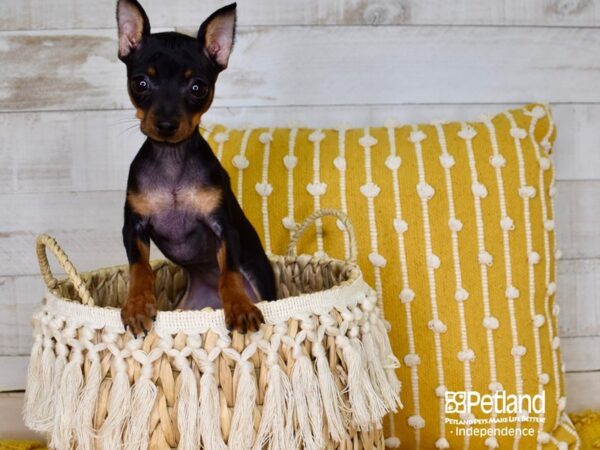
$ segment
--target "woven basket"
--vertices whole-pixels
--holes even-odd
[[[79,274],[55,241],[46,235],[38,237],[37,248],[41,271],[49,291],[34,318],[34,339],[28,376],[24,415],[28,428],[48,433],[51,446],[58,449],[182,449],[186,450],[305,449],[384,449],[384,439],[381,423],[384,415],[399,408],[399,383],[393,370],[399,365],[391,350],[386,329],[374,292],[364,281],[355,261],[356,249],[352,228],[345,216],[335,211],[322,211],[309,217],[294,233],[286,257],[271,256],[278,289],[279,301],[259,303],[267,324],[254,334],[228,333],[221,310],[171,311],[185,289],[186,277],[181,269],[166,261],[153,262],[159,311],[153,330],[144,338],[134,338],[124,330],[118,309],[127,293],[128,265]],[[325,215],[336,215],[347,227],[353,245],[349,261],[295,255],[295,244],[307,226]],[[45,250],[51,249],[69,278],[58,280],[51,274]]]

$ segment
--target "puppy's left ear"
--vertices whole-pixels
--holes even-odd
[[[226,68],[234,44],[236,23],[236,3],[232,3],[216,11],[200,26],[197,39],[203,46],[206,53],[217,65],[222,70]]]

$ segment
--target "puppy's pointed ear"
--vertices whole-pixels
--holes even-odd
[[[226,68],[234,44],[236,23],[236,3],[232,3],[214,12],[200,27],[198,34],[198,40],[203,46],[206,53],[218,66],[222,70]]]
[[[117,17],[119,44],[119,58],[124,59],[141,44],[144,37],[150,34],[150,24],[146,13],[137,0],[118,0],[116,13]]]

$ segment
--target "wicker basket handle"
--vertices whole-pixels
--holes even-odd
[[[66,254],[58,244],[55,239],[48,235],[42,234],[37,237],[36,244],[36,249],[40,270],[46,285],[51,290],[55,290],[58,285],[58,281],[54,276],[50,268],[46,250],[49,249],[53,253],[60,265],[65,271],[76,290],[84,305],[94,306],[94,302],[86,286],[73,265],[68,258]]]
[[[354,264],[356,264],[357,253],[356,238],[353,226],[346,214],[336,209],[321,209],[308,216],[302,223],[298,224],[292,233],[290,240],[287,247],[287,256],[296,256],[296,246],[299,240],[305,232],[307,228],[317,220],[325,216],[334,216],[342,223],[348,232],[350,248],[347,262]]]

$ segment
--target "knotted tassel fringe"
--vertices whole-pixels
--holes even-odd
[[[293,430],[293,396],[292,387],[286,375],[278,364],[277,357],[277,353],[273,353],[268,356],[270,360],[267,385],[267,389],[265,393],[261,420],[255,443],[254,450],[261,450],[267,445],[272,449],[292,449],[296,448]]]
[[[51,408],[53,403],[52,390],[52,385],[54,381],[54,371],[56,359],[53,341],[51,338],[45,337],[41,363],[41,387],[39,391],[39,397],[37,400],[37,410],[30,412],[31,422],[26,425],[37,431],[43,432],[48,430],[51,426],[53,422],[53,412]]]
[[[395,393],[399,393],[401,390],[401,383],[396,374],[396,369],[400,367],[400,363],[396,356],[393,353],[388,336],[388,327],[391,328],[388,322],[379,319],[377,315],[372,316],[370,321],[371,325],[371,333],[380,350],[380,362],[383,366],[387,375],[388,381],[389,384]],[[400,399],[398,404],[399,408],[403,407]]]
[[[152,379],[152,363],[143,365],[140,377],[135,383],[132,389],[131,400],[131,411],[134,412],[129,419],[125,433],[124,442],[124,450],[131,450],[144,449],[148,448],[149,424],[151,413],[157,398],[157,388]]]
[[[298,423],[298,433],[304,449],[309,450],[321,450],[323,446],[323,413],[318,381],[312,363],[308,357],[303,354],[300,345],[296,345],[294,352],[295,361],[292,370],[291,381],[294,398],[296,415],[296,419]]]
[[[76,417],[74,426],[79,450],[93,450],[95,437],[94,428],[94,419],[99,390],[102,380],[102,372],[100,360],[98,353],[94,352],[92,357],[92,352],[88,352],[88,359],[91,359],[91,364],[86,377],[86,382],[83,388],[77,409]]]
[[[386,407],[383,400],[378,394],[372,384],[369,376],[368,367],[368,359],[361,342],[357,337],[351,339],[351,345],[355,348],[360,360],[361,371],[359,372],[361,379],[360,385],[364,392],[369,405],[370,418],[371,424],[379,423],[387,413]]]
[[[177,418],[180,437],[178,448],[180,450],[197,450],[200,446],[200,438],[197,425],[198,419],[198,396],[197,381],[191,368],[187,362],[180,367],[180,372],[179,379],[181,383],[178,399],[177,412]]]
[[[340,443],[347,435],[346,429],[347,419],[344,414],[347,408],[343,401],[330,368],[325,351],[321,343],[318,341],[313,343],[312,351],[313,355],[316,359],[316,364],[317,374],[325,416],[327,421],[329,433],[332,439]]]
[[[218,450],[228,450],[224,442],[221,434],[220,425],[220,403],[219,394],[214,375],[213,361],[202,361],[201,369],[203,373],[200,380],[200,401],[199,416],[201,425],[200,430],[203,443],[205,449]]]
[[[43,385],[47,391],[44,402],[40,405],[39,425],[37,430],[47,432],[52,432],[56,404],[56,400],[60,386],[60,382],[66,363],[66,357],[68,351],[65,345],[56,343],[56,349],[58,354],[56,357],[50,346],[48,352],[44,351],[42,358],[43,372],[42,378],[44,379]]]
[[[342,349],[342,353],[347,366],[348,374],[348,386],[347,386],[352,416],[352,421],[354,425],[362,429],[366,429],[370,426],[371,417],[368,400],[366,397],[366,392],[361,383],[363,382],[363,368],[360,356],[351,344],[348,338],[340,335],[336,337],[336,345]]]
[[[390,384],[388,376],[381,363],[380,347],[375,342],[369,328],[369,323],[363,324],[363,345],[369,376],[375,390],[384,403],[386,408],[387,412],[396,412],[400,403],[400,399],[398,393]]]
[[[44,339],[40,332],[36,330],[35,334],[35,338],[29,362],[27,378],[27,388],[25,393],[24,402],[25,406],[23,414],[24,423],[29,427],[33,429],[37,419],[36,415],[39,410],[42,398],[42,372],[43,368],[42,364],[43,344]],[[36,323],[36,329],[40,326]]]
[[[121,437],[124,430],[128,413],[131,412],[131,391],[125,363],[122,359],[115,360],[115,368],[116,374],[113,380],[107,404],[107,418],[100,428],[99,434],[102,440],[102,448],[109,450],[120,448]]]
[[[84,383],[82,369],[83,358],[81,353],[81,349],[73,349],[72,358],[65,368],[60,382],[59,393],[56,397],[56,404],[54,428],[51,439],[51,446],[58,449],[71,448],[74,431],[74,424],[76,416],[76,412],[82,387]]]
[[[257,391],[256,381],[254,375],[254,367],[248,360],[243,360],[238,363],[237,368],[239,371],[239,380],[237,386],[236,397],[231,424],[230,435],[228,445],[230,449],[243,450],[248,450],[252,449],[254,437],[254,410],[256,405]]]

